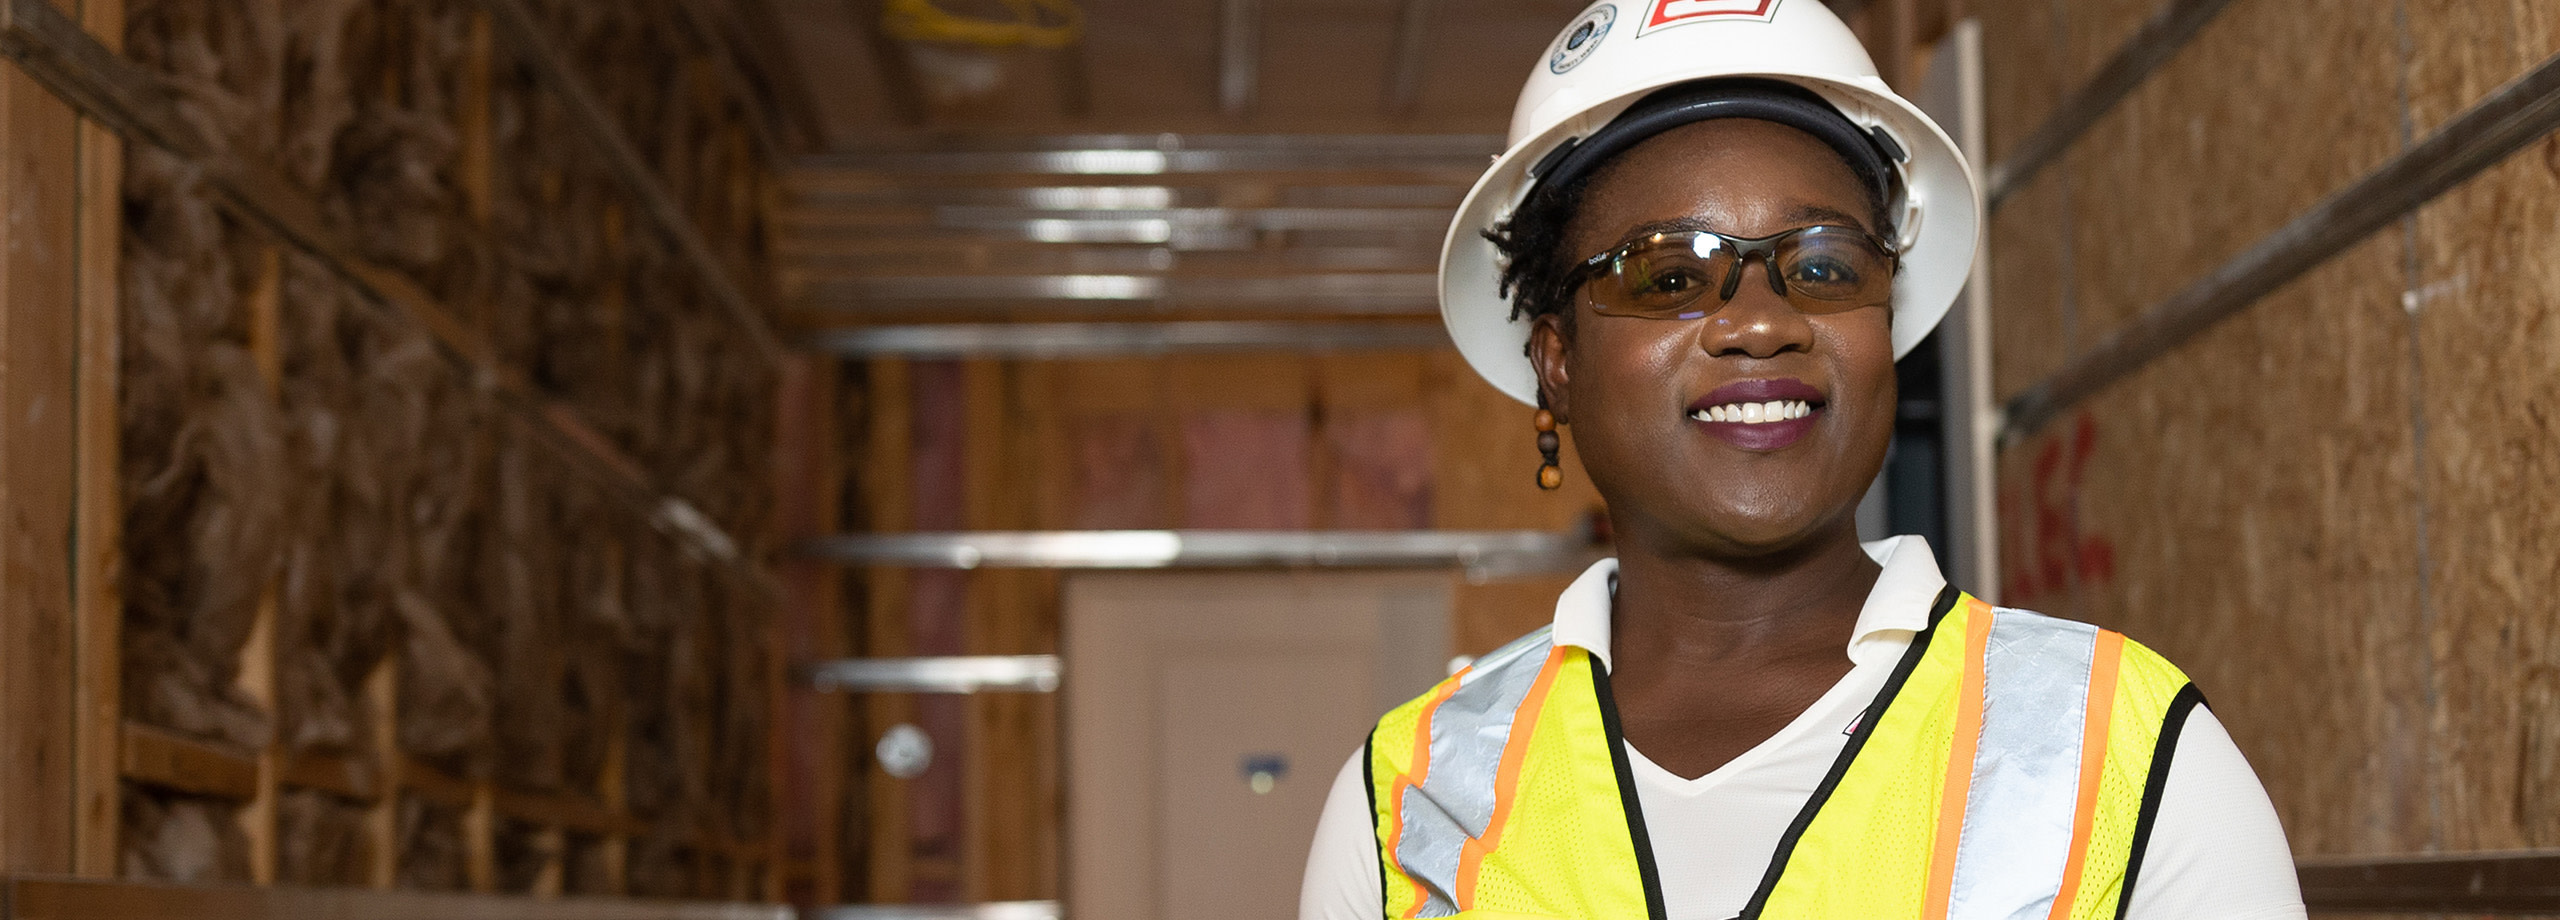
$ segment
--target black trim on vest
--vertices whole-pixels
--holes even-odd
[[[1744,909],[1734,920],[1755,920],[1760,916],[1792,857],[1793,850],[1839,783],[1925,654],[1943,617],[1952,610],[1961,593],[1950,584],[1944,588],[1931,606],[1927,628],[1915,635],[1904,655],[1870,706],[1863,711],[1858,725],[1834,763],[1781,838],[1764,877]]]
[[[2136,882],[2164,793],[2173,757],[2182,729],[2193,709],[2201,705],[2210,708],[2198,688],[2191,682],[2180,688],[2168,706],[2150,767],[2119,895],[2116,920],[2124,920],[2132,902]]]
[[[1372,816],[1371,838],[1375,842],[1379,830],[1376,825],[1378,816],[1374,779],[1374,745],[1376,728],[1364,739],[1361,755],[1363,790],[1366,794],[1366,803]],[[1381,917],[1385,915],[1388,892],[1388,856],[1382,848],[1371,846],[1378,850]]]
[[[1585,654],[1592,667],[1593,684],[1603,723],[1604,735],[1610,751],[1624,811],[1651,920],[1668,920],[1666,902],[1659,870],[1639,802],[1626,744],[1606,667],[1594,655]]]

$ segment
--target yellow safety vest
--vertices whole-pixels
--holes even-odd
[[[1990,605],[1949,588],[1781,842],[1759,888],[1738,920],[2114,918],[2131,892],[2180,726],[2201,697],[2181,671],[2142,645],[2093,626]],[[1367,743],[1366,775],[1383,869],[1384,918],[1666,920],[1659,876],[1636,797],[1605,669],[1583,648],[1556,645],[1544,627],[1504,647],[1382,718]]]

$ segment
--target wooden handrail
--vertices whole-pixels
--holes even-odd
[[[494,920],[791,920],[789,907],[768,904],[655,901],[613,898],[548,898],[394,891],[217,885],[197,886],[43,878],[0,877],[0,920],[198,920],[205,917],[233,917],[260,920],[318,920],[353,917],[369,920],[448,920],[459,916]]]
[[[2305,902],[2311,911],[2408,912],[2453,912],[2507,914],[2560,914],[2560,849],[2360,857],[2313,857],[2297,862]]]

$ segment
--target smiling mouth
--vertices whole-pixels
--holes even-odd
[[[1738,402],[1696,409],[1688,414],[1695,421],[1735,423],[1750,425],[1784,422],[1807,417],[1816,409],[1815,403],[1804,400],[1775,400],[1764,402]]]

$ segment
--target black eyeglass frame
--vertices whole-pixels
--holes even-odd
[[[1762,263],[1773,292],[1784,298],[1789,293],[1782,272],[1777,270],[1775,261],[1780,244],[1808,232],[1840,233],[1862,239],[1886,257],[1889,274],[1898,275],[1901,266],[1899,250],[1888,239],[1858,227],[1834,224],[1816,224],[1791,229],[1761,238],[1743,238],[1703,229],[1661,231],[1619,245],[1588,258],[1566,273],[1561,289],[1568,297],[1640,246],[1648,246],[1687,236],[1692,253],[1697,253],[1696,244],[1700,238],[1715,238],[1718,249],[1734,254],[1736,260],[1719,287],[1718,301],[1713,309],[1668,316],[1604,308],[1595,302],[1594,306],[1600,313],[1638,318],[1689,320],[1711,315],[1730,302],[1739,289],[1742,272],[1755,257]]]

